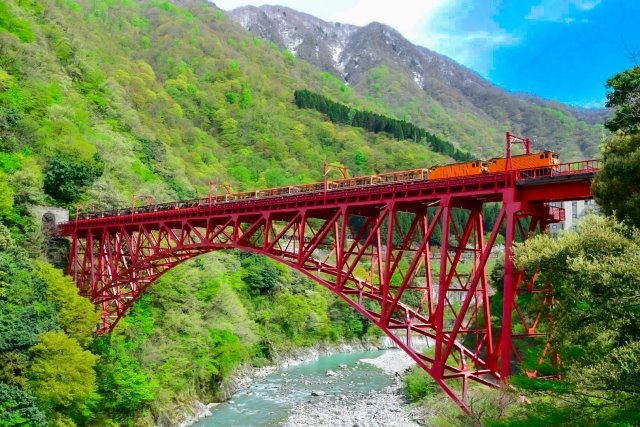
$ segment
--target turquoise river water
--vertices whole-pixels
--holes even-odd
[[[255,379],[250,387],[234,395],[231,400],[216,407],[212,416],[204,419],[196,424],[197,427],[235,427],[280,426],[286,421],[292,408],[299,404],[316,398],[310,395],[312,391],[322,391],[328,395],[341,395],[349,393],[367,393],[384,388],[393,382],[393,376],[370,364],[358,362],[364,358],[375,358],[381,355],[383,351],[326,355],[315,361],[285,369],[278,369],[264,377]],[[325,375],[328,369],[341,374],[331,377]],[[341,369],[340,364],[347,365],[347,369]]]

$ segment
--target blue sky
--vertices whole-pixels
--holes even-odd
[[[392,1],[358,0],[261,0],[214,0],[215,4],[226,10],[243,5],[279,4],[312,14],[329,21],[364,25],[374,20],[396,27],[408,40],[448,56],[477,72],[484,77],[510,91],[532,93],[545,98],[586,107],[603,106],[606,92],[604,85],[609,77],[634,65],[629,52],[638,52],[637,58],[640,63],[640,0],[425,0],[419,1],[397,0]]]

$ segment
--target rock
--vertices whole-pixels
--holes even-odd
[[[339,365],[340,369],[346,369],[349,367],[345,364],[343,363]]]
[[[329,370],[326,371],[326,376],[328,377],[332,377],[337,375],[337,373],[329,369]]]
[[[311,392],[312,397],[313,396],[324,396],[326,394],[325,391],[321,390],[315,390]]]

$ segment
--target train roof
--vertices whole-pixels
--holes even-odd
[[[525,154],[527,153],[514,155],[510,156],[513,158],[515,157],[534,156],[538,155],[541,153],[549,153],[558,155],[559,153],[555,151],[549,150],[544,150],[540,151],[532,152],[528,154]],[[487,160],[488,161],[503,159],[506,157],[502,156],[500,157],[493,157]]]

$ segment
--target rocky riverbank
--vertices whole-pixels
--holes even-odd
[[[396,384],[379,391],[364,395],[349,394],[338,396],[325,396],[315,397],[307,403],[298,406],[293,409],[289,418],[285,423],[285,427],[308,427],[312,426],[335,427],[351,426],[356,427],[420,427],[413,420],[413,413],[408,409],[401,395],[400,385]]]
[[[402,384],[401,375],[413,366],[415,362],[403,352],[399,351],[389,351],[374,359],[362,359],[360,363],[368,363],[382,369],[386,372],[395,376],[394,384],[377,391],[366,394],[358,393],[347,393],[336,396],[320,395],[311,397],[307,402],[292,409],[289,419],[285,422],[285,427],[307,427],[312,426],[335,427],[351,426],[356,427],[420,427],[413,419],[415,414],[409,408],[402,394]],[[340,375],[340,371],[332,375]]]
[[[364,420],[369,419],[369,424],[358,424],[356,420],[352,424],[376,426],[370,422],[372,417],[365,414],[376,412],[376,419],[400,419],[402,398],[398,390],[400,382],[399,375],[413,364],[413,360],[400,350],[386,352],[376,359],[363,359],[362,362],[372,364],[397,377],[397,384],[386,389],[372,394],[371,396],[353,395],[312,397],[316,401],[311,401],[294,409],[291,415],[291,426],[336,425],[348,425],[343,422],[336,424],[324,424],[304,423],[304,412],[315,413],[314,410],[305,407],[316,405],[317,414],[331,412],[322,412],[329,408],[345,408],[346,412],[357,414]],[[235,394],[247,389],[255,381],[263,378],[280,368],[287,368],[312,362],[322,356],[331,354],[381,350],[397,348],[394,342],[387,337],[382,337],[376,342],[359,341],[329,345],[320,345],[309,348],[298,349],[294,352],[275,356],[273,361],[274,365],[261,368],[246,366],[240,367],[234,376],[222,384],[224,399],[228,400]],[[202,419],[211,415],[211,411],[218,403],[205,404],[197,400],[194,401],[169,423],[160,425],[184,427],[190,426]],[[422,346],[426,347],[429,343],[425,341]],[[397,425],[388,423],[379,425]],[[404,423],[399,425],[412,425]]]

